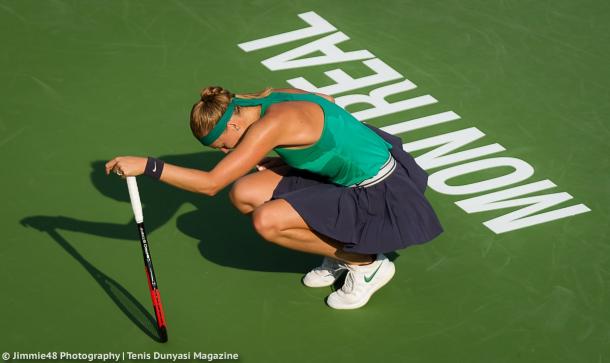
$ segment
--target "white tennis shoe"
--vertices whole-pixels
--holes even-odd
[[[376,259],[372,264],[362,266],[354,265],[346,265],[348,271],[344,284],[342,288],[330,294],[327,299],[327,303],[331,308],[338,309],[355,309],[366,305],[372,295],[391,280],[395,273],[395,267],[393,263],[382,254],[378,254]]]
[[[337,260],[325,256],[321,265],[316,267],[306,274],[302,279],[303,284],[309,287],[324,287],[332,285],[341,275],[343,271],[347,269],[345,264]]]

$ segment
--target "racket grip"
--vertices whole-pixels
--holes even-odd
[[[143,216],[142,207],[141,203],[137,184],[136,177],[130,176],[126,178],[127,184],[131,203],[136,223],[143,223]]]

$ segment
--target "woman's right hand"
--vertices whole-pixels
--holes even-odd
[[[260,171],[267,169],[272,169],[281,166],[286,165],[284,161],[279,157],[264,157],[256,166],[259,172]]]

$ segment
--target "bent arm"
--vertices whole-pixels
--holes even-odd
[[[254,123],[248,130],[239,144],[234,151],[228,154],[209,172],[165,164],[160,180],[173,186],[189,191],[207,195],[214,196],[225,187],[250,171],[269,152],[276,146],[276,142],[279,138],[280,129],[275,122],[265,122]]]
[[[227,155],[209,172],[195,169],[187,168],[165,163],[160,179],[164,183],[189,191],[212,196],[216,194],[226,186],[247,173],[255,167],[257,163],[280,142],[281,129],[276,122],[270,122],[274,117],[264,116],[270,120],[263,122],[257,122],[250,127],[235,150]],[[143,175],[148,158],[127,156],[120,156],[106,163],[106,175],[115,172],[123,177]]]

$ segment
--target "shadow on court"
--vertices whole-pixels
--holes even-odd
[[[241,215],[230,203],[228,196],[229,187],[212,197],[190,193],[141,176],[138,180],[146,227],[152,241],[155,241],[154,231],[169,222],[175,215],[180,207],[186,203],[194,205],[196,210],[177,216],[176,227],[183,233],[200,241],[198,247],[202,256],[213,263],[228,267],[256,271],[301,273],[319,263],[320,258],[302,253],[285,249],[266,242],[256,234],[251,224],[250,216]],[[46,231],[51,230],[70,230],[115,239],[123,239],[134,243],[138,241],[134,218],[121,224],[98,221],[86,221],[66,216],[31,216],[22,220],[23,224]],[[90,176],[92,183],[99,192],[112,199],[125,202],[124,208],[131,210],[126,184],[123,180],[114,175],[107,176],[104,172],[105,161],[96,161],[91,164],[92,169]],[[161,156],[164,161],[176,165],[210,171],[224,155],[220,153],[209,152],[180,155]]]
[[[228,267],[256,271],[301,273],[319,263],[320,258],[302,253],[285,249],[266,242],[256,234],[251,224],[250,216],[241,215],[230,203],[228,196],[229,186],[213,197],[187,192],[150,179],[146,177],[139,177],[138,181],[146,227],[151,240],[155,242],[154,231],[169,222],[175,215],[180,207],[186,203],[194,205],[196,210],[177,216],[176,227],[183,233],[200,241],[198,247],[202,256],[213,263]],[[23,223],[42,230],[70,230],[115,239],[123,239],[134,243],[138,241],[134,218],[122,224],[111,223],[100,221],[86,221],[64,216],[33,216],[23,219]],[[119,208],[131,209],[126,183],[115,175],[106,176],[104,170],[105,161],[96,161],[91,164],[92,169],[90,176],[92,183],[99,192],[112,199],[126,203]],[[160,156],[163,160],[171,164],[204,170],[211,170],[224,155],[215,151],[189,154]]]

